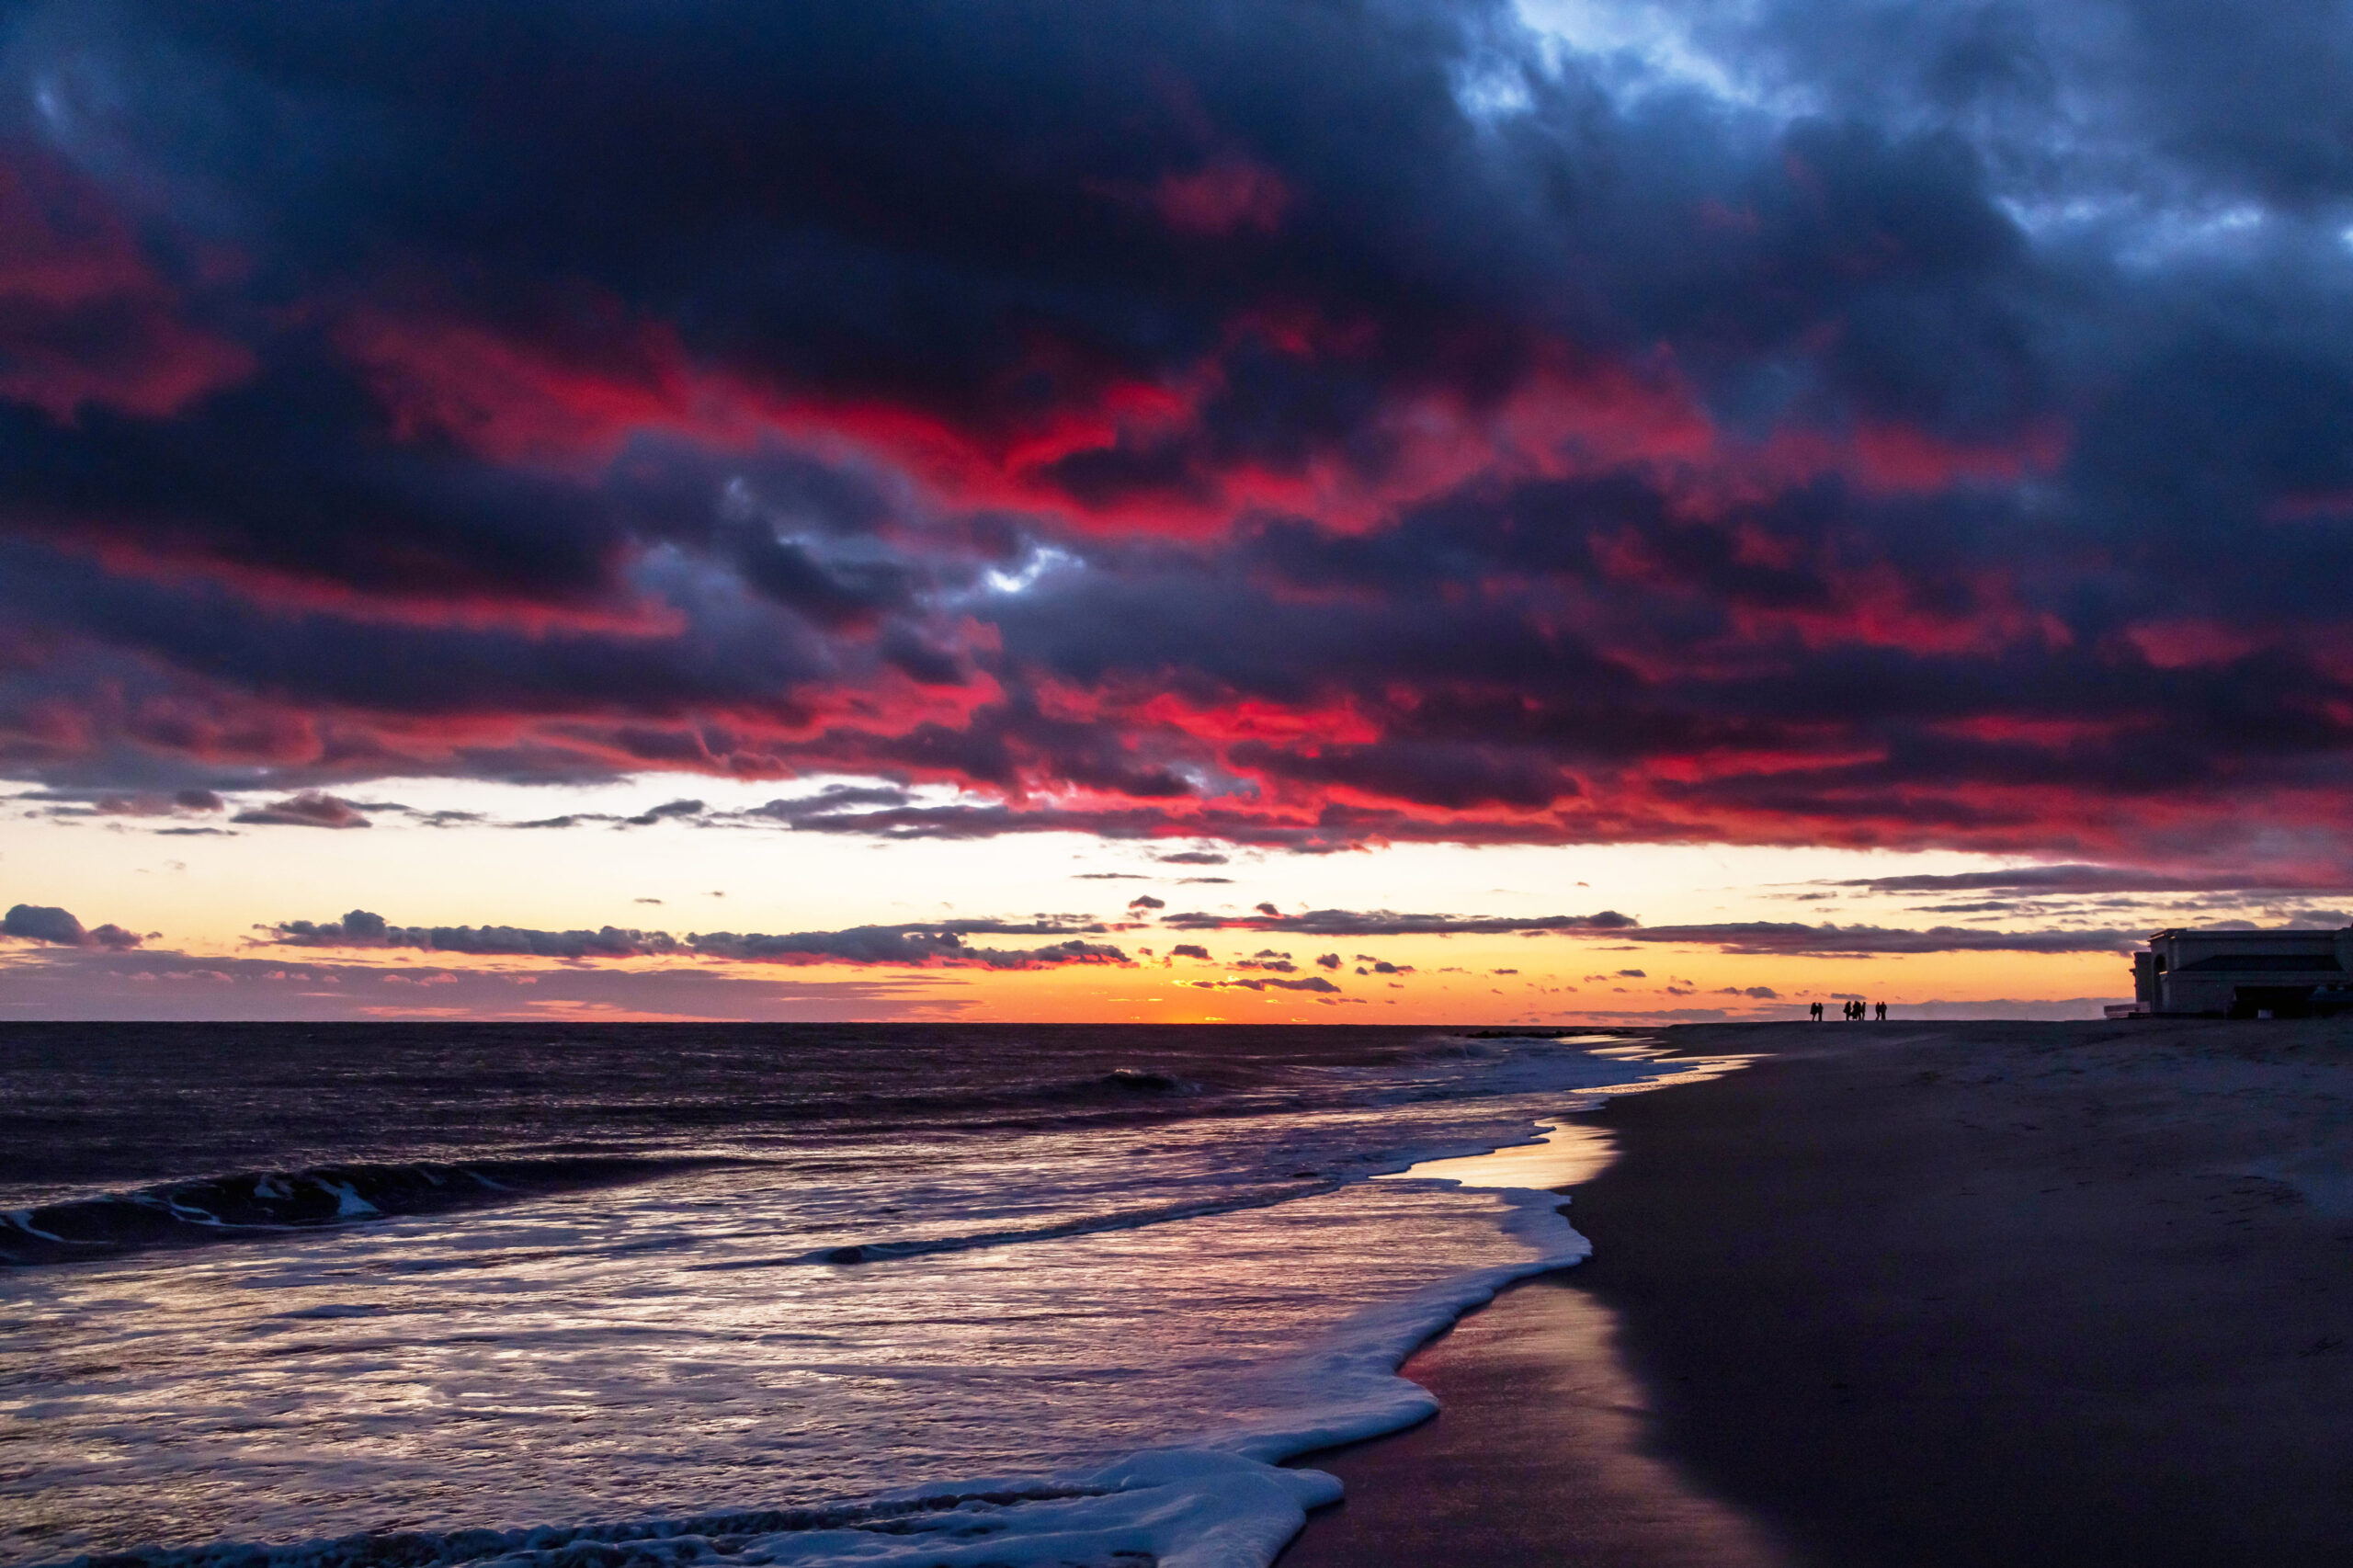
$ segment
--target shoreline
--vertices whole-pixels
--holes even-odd
[[[1316,1516],[1282,1561],[1290,1568],[1430,1562],[1416,1519],[1452,1520],[1447,1562],[1720,1565],[2255,1565],[2340,1561],[2353,1536],[2353,1462],[2339,1454],[2353,1392],[2353,1024],[2182,1022],[1692,1026],[1665,1033],[1677,1053],[1767,1052],[1746,1070],[1672,1091],[1616,1098],[1592,1120],[1617,1138],[1617,1163],[1573,1192],[1572,1221],[1595,1244],[1586,1263],[1518,1289],[1408,1361],[1445,1407],[1421,1428],[1302,1461],[1342,1475],[1352,1500]]]

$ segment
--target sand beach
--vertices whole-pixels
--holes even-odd
[[[1573,1193],[1572,1218],[1597,1248],[1588,1263],[1509,1293],[1408,1364],[1443,1401],[1442,1414],[1414,1432],[1313,1460],[1348,1482],[1349,1500],[1314,1519],[1283,1560],[1289,1568],[1396,1563],[1504,1564],[2150,1565],[2316,1564],[2353,1562],[2353,1024],[2332,1022],[1902,1023],[1678,1028],[1665,1037],[1680,1051],[1759,1053],[1754,1066],[1707,1084],[1617,1100],[1589,1119],[1617,1140],[1617,1162]]]

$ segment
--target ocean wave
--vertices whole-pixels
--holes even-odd
[[[236,1486],[280,1483],[279,1436],[248,1438],[207,1413],[249,1397],[238,1378],[191,1376],[188,1418],[167,1390],[149,1401],[160,1433],[226,1431],[227,1480],[153,1522],[100,1523],[112,1483],[86,1483],[91,1528],[0,1544],[97,1568],[1262,1568],[1337,1483],[1284,1461],[1413,1423],[1436,1403],[1394,1372],[1411,1348],[1511,1278],[1574,1261],[1584,1251],[1550,1194],[1504,1191],[1505,1225],[1535,1256],[1463,1274],[1441,1258],[1491,1259],[1481,1216],[1425,1221],[1415,1185],[1368,1187],[1364,1178],[1526,1138],[1531,1092],[1550,1109],[1634,1074],[1629,1065],[1553,1053],[1552,1041],[1457,1041],[1427,1037],[1333,1060],[1231,1064],[1168,1052],[1050,1062],[1006,1054],[905,1079],[916,1095],[830,1096],[843,1123],[917,1098],[971,1132],[994,1119],[1051,1122],[1047,1140],[949,1137],[905,1116],[864,1143],[797,1125],[787,1142],[759,1131],[685,1146],[728,1160],[558,1159],[541,1123],[532,1162],[493,1161],[483,1143],[374,1147],[376,1166],[281,1153],[292,1169],[146,1187],[0,1218],[0,1256],[46,1242],[31,1260],[367,1222],[386,1214],[501,1202],[599,1179],[627,1181],[689,1164],[747,1167],[576,1207],[614,1216],[594,1271],[538,1272],[539,1253],[445,1243],[460,1222],[399,1228],[370,1244],[370,1267],[358,1285],[310,1268],[287,1298],[223,1305],[223,1325],[267,1312],[305,1352],[250,1395],[256,1408],[350,1355],[429,1372],[445,1345],[498,1343],[498,1362],[561,1335],[548,1376],[490,1381],[496,1428],[545,1468],[608,1466],[590,1486],[487,1463],[458,1492],[410,1483],[396,1466],[322,1449],[320,1472],[251,1502]],[[750,1466],[631,1370],[646,1335],[709,1346],[713,1379],[687,1396],[906,1378]],[[1241,1338],[1183,1337],[1162,1368],[1155,1308],[1104,1318],[1136,1330],[1061,1327],[1099,1315],[1013,1310],[1061,1300],[1059,1279],[1089,1290],[1158,1258],[1162,1286],[1125,1293],[1236,1312]],[[1029,1267],[888,1261],[1155,1225],[1324,1196],[1188,1244],[1039,1247]],[[1290,1294],[1314,1297],[1322,1268],[1355,1301],[1362,1237],[1415,1236],[1381,1277],[1437,1282],[1327,1327],[1313,1301],[1268,1295],[1261,1259],[1299,1251],[1304,1268],[1278,1266]],[[993,1337],[869,1343],[866,1324],[960,1325],[990,1279],[1012,1286],[1005,1317],[1032,1319],[1037,1364],[1004,1361]],[[541,1385],[664,1431],[654,1446],[591,1416],[585,1441],[548,1436]],[[660,1300],[586,1325],[522,1321],[585,1277],[616,1300]],[[101,1234],[70,1249],[59,1212],[98,1205],[171,1233],[158,1242]],[[415,1474],[444,1449],[438,1404],[393,1430]],[[409,1291],[402,1269],[492,1268],[483,1286]],[[887,1462],[835,1462],[872,1427],[902,1445]],[[1063,1423],[1061,1406],[1091,1406],[1125,1387],[1140,1409]],[[768,1120],[763,1081],[745,1073],[743,1094],[710,1094]],[[1247,1263],[1219,1285],[1216,1237]],[[799,1266],[798,1276],[702,1274],[701,1269]],[[487,1117],[429,1130],[471,1137],[498,1131]],[[163,1494],[190,1465],[153,1466]],[[227,1169],[255,1157],[233,1154],[178,1169]],[[1137,1134],[1096,1134],[1097,1120],[1130,1121]],[[73,1290],[76,1270],[22,1286]],[[1467,1113],[1419,1102],[1494,1099]],[[404,1533],[344,1534],[391,1517]],[[768,1408],[798,1420],[794,1392]],[[58,1450],[80,1430],[51,1426]],[[213,1253],[223,1276],[244,1260]]]
[[[1313,1171],[1302,1171],[1287,1186],[1199,1200],[1088,1215],[1043,1226],[1005,1229],[938,1237],[877,1241],[831,1245],[789,1256],[685,1265],[688,1272],[728,1272],[750,1269],[828,1265],[855,1265],[1143,1228],[1165,1223],[1269,1207],[1336,1190],[1345,1183]]]
[[[1406,1427],[1436,1413],[1436,1398],[1398,1372],[1410,1353],[1516,1280],[1582,1262],[1591,1245],[1564,1221],[1565,1206],[1552,1194],[1499,1188],[1501,1228],[1527,1244],[1532,1256],[1518,1263],[1466,1272],[1354,1315],[1269,1383],[1290,1397],[1279,1415],[1188,1445],[1143,1450],[1092,1471],[937,1483],[832,1506],[564,1527],[367,1534],[285,1545],[225,1543],[84,1555],[50,1568],[1058,1568],[1081,1562],[1116,1568],[1267,1568],[1315,1508],[1339,1501],[1344,1488],[1333,1475],[1284,1462]]]
[[[979,1483],[825,1506],[721,1512],[673,1519],[658,1518],[609,1524],[506,1529],[477,1528],[441,1533],[416,1531],[377,1532],[289,1545],[223,1542],[177,1549],[152,1547],[71,1559],[72,1568],[456,1568],[463,1563],[525,1562],[597,1568],[626,1562],[669,1562],[684,1557],[738,1556],[755,1542],[779,1536],[852,1529],[885,1536],[918,1534],[931,1517],[960,1510],[967,1514],[1100,1494],[1105,1488],[1026,1482],[996,1484]]]
[[[769,1568],[1053,1568],[1080,1562],[1120,1568],[1264,1568],[1302,1525],[1308,1509],[1338,1500],[1340,1483],[1322,1471],[1280,1469],[1226,1451],[1168,1449],[1140,1454],[1076,1482],[1022,1481],[966,1483],[916,1489],[858,1505],[566,1528],[365,1535],[284,1546],[222,1544],[85,1556],[57,1568],[682,1568],[687,1563]]]
[[[558,1192],[629,1183],[726,1162],[689,1157],[580,1156],[481,1161],[331,1164],[290,1171],[243,1172],[166,1183],[0,1212],[0,1265],[26,1267],[377,1221],[391,1217],[488,1206]]]

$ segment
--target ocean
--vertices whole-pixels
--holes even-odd
[[[599,1568],[687,1563],[1259,1568],[1338,1483],[1280,1460],[1413,1423],[1433,1407],[1395,1369],[1414,1346],[1514,1278],[1575,1262],[1587,1251],[1552,1190],[1603,1156],[1607,1134],[1560,1117],[1725,1065],[1660,1055],[1635,1036],[1484,1038],[1427,1028],[901,1025],[15,1025],[0,1030],[0,1560],[307,1568]]]

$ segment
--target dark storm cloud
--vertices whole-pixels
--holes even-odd
[[[0,763],[93,801],[233,788],[290,792],[251,825],[339,825],[301,802],[399,774],[580,781],[665,767],[745,778],[872,777],[758,812],[779,828],[920,841],[1056,831],[1186,844],[1167,863],[1221,864],[1215,843],[1319,854],[1386,842],[1746,841],[1989,849],[2315,887],[2353,870],[2341,810],[2353,753],[2353,257],[2345,243],[2353,51],[2334,8],[2056,6],[1627,7],[1677,48],[1599,57],[1535,39],[1502,4],[1165,6],[347,4],[31,1],[0,18]],[[1722,100],[1679,70],[1695,59],[1753,94]],[[981,798],[927,805],[912,785],[953,784]]]

